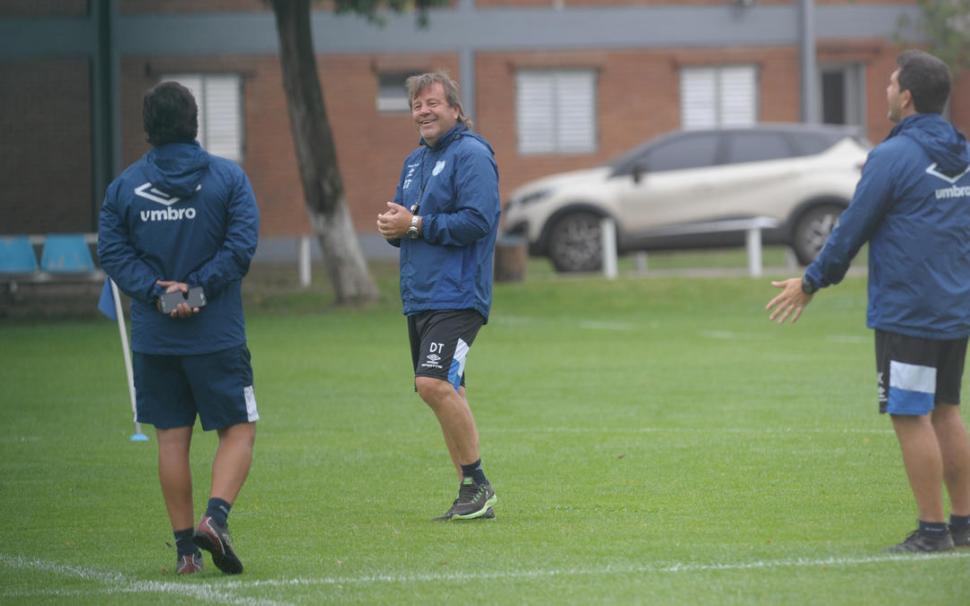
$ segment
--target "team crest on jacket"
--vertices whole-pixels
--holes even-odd
[[[445,160],[439,160],[435,165],[432,171],[432,176],[436,176],[441,173],[444,168],[445,168],[446,162]]]

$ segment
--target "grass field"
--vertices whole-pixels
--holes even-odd
[[[646,277],[605,281],[594,277],[557,279],[530,264],[530,281],[497,287],[492,320],[482,331],[468,358],[468,390],[481,432],[484,463],[500,497],[494,521],[431,523],[452,501],[457,483],[433,416],[412,391],[404,322],[398,311],[393,270],[379,272],[387,300],[367,312],[330,309],[325,291],[274,294],[273,289],[251,288],[248,323],[260,415],[254,468],[230,518],[236,546],[247,568],[240,577],[224,577],[208,562],[204,573],[184,580],[173,575],[174,550],[155,474],[155,443],[134,444],[116,327],[109,320],[0,324],[0,604],[305,604],[332,603],[387,604],[966,604],[970,595],[970,550],[942,556],[891,557],[882,551],[915,527],[915,514],[888,419],[876,415],[871,334],[864,328],[865,279],[853,278],[819,296],[796,326],[769,324],[762,308],[773,292],[766,279]],[[198,432],[193,455],[197,508],[204,506],[214,436]]]

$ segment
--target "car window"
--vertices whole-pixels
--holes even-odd
[[[716,163],[717,156],[718,136],[714,134],[697,134],[677,138],[668,142],[663,143],[652,149],[644,156],[645,164],[643,168],[651,172],[675,170],[682,170],[710,166]]]
[[[727,144],[726,163],[738,163],[767,161],[787,158],[792,156],[792,150],[786,139],[778,133],[762,132],[747,132],[745,133],[733,133],[728,136]]]
[[[791,133],[791,141],[798,156],[803,156],[819,154],[826,150],[845,137],[844,133]]]

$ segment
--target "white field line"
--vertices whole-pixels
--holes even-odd
[[[78,590],[67,590],[60,592],[48,589],[41,589],[36,593],[28,593],[22,590],[16,590],[12,592],[0,591],[0,598],[33,596],[40,597],[53,595],[66,597],[76,595],[160,593],[196,599],[203,602],[226,604],[233,606],[283,606],[289,603],[268,600],[240,597],[226,591],[223,583],[214,584],[149,581],[132,579],[120,573],[93,569],[79,566],[61,564],[34,558],[0,553],[0,566],[17,569],[49,573],[97,583],[103,586],[86,593]]]
[[[528,433],[532,434],[547,433],[570,433],[574,434],[597,433],[630,434],[677,433],[717,433],[776,435],[819,434],[851,434],[894,435],[894,431],[890,429],[840,428],[803,428],[799,427],[785,428],[682,428],[636,427],[629,428],[617,427],[533,427],[525,428],[511,427],[503,428],[487,428],[487,433],[491,434],[512,433]]]
[[[452,582],[461,583],[470,581],[489,580],[544,579],[554,577],[634,575],[659,575],[799,568],[846,567],[893,563],[909,566],[922,561],[947,558],[958,559],[970,559],[970,552],[953,552],[945,554],[903,555],[890,555],[855,558],[788,559],[733,563],[676,563],[664,565],[627,565],[581,568],[580,567],[505,571],[405,574],[379,574],[359,576],[228,581],[225,586],[236,588],[397,584]]]

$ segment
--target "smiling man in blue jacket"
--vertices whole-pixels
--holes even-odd
[[[491,304],[493,259],[500,210],[497,168],[492,148],[482,137],[470,131],[470,122],[463,112],[456,83],[441,71],[413,76],[406,81],[412,117],[421,137],[420,146],[406,158],[393,200],[378,217],[377,228],[381,235],[400,249],[400,289],[408,325],[416,391],[437,417],[451,458],[460,479],[458,494],[450,509],[437,520],[455,520],[494,517],[493,506],[498,499],[482,468],[477,427],[466,397],[464,370],[467,354],[481,326],[487,322]]]
[[[234,162],[208,154],[195,140],[198,131],[197,104],[188,89],[174,82],[163,82],[145,94],[143,108],[144,129],[153,148],[108,186],[99,219],[98,253],[104,270],[131,299],[133,364],[138,421],[154,425],[157,431],[159,479],[177,545],[177,574],[192,574],[202,569],[200,547],[211,552],[216,567],[228,574],[242,573],[242,564],[233,549],[228,529],[228,513],[248,474],[251,462],[257,413],[241,298],[241,280],[248,270],[257,245],[258,211],[251,184],[242,169]],[[207,511],[195,528],[189,455],[193,427],[197,414],[205,431],[216,429],[220,441],[212,467],[211,491]],[[161,296],[166,293],[185,293],[200,286],[205,298],[194,307],[183,301],[168,313],[161,311]]]
[[[817,290],[840,282],[861,245],[869,241],[868,326],[874,328],[879,408],[891,416],[918,511],[918,528],[890,552],[930,552],[970,546],[970,442],[958,408],[970,320],[970,149],[965,138],[941,116],[950,92],[950,75],[944,62],[924,52],[912,50],[901,53],[887,89],[888,118],[896,124],[888,138],[870,152],[852,201],[815,261],[806,270],[803,277],[772,283],[783,291],[767,304],[771,319],[782,323],[789,318],[794,323]],[[942,490],[945,484],[951,504],[949,523],[945,520]]]

